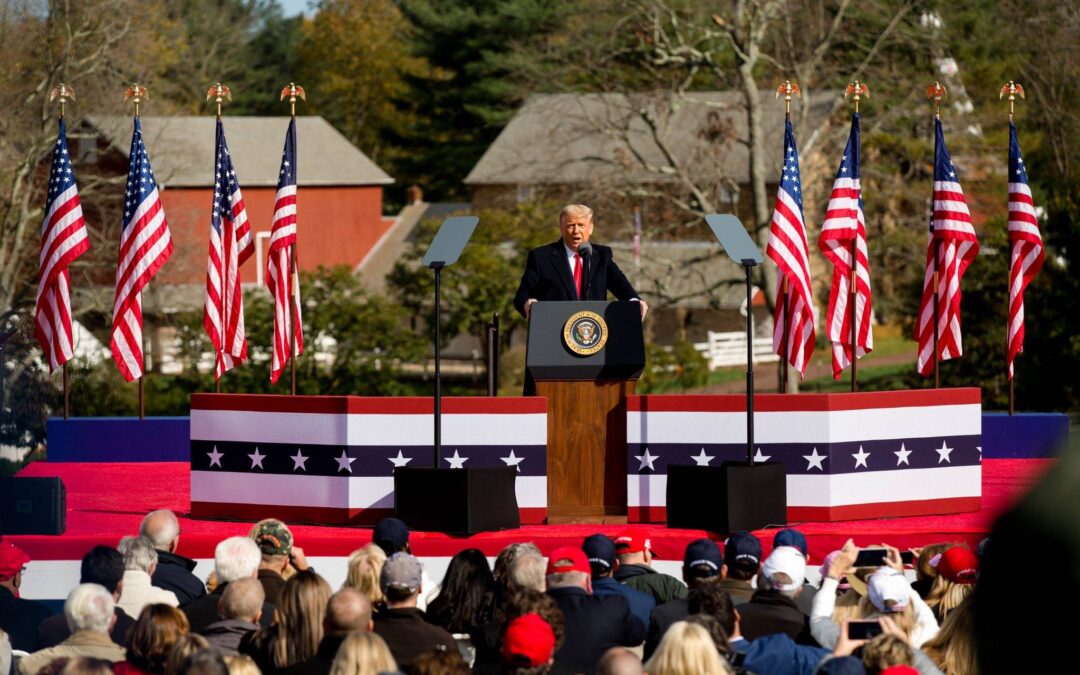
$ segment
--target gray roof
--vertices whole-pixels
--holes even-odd
[[[646,300],[671,306],[730,309],[740,307],[745,300],[744,269],[731,261],[715,241],[642,242],[641,268],[634,267],[631,241],[606,241],[613,251],[613,257],[624,273],[629,277],[635,288]]]
[[[631,182],[664,182],[668,179],[659,168],[669,164],[664,155],[665,148],[692,173],[701,176],[729,177],[741,183],[749,182],[747,140],[749,136],[743,97],[738,91],[687,92],[683,97],[673,97],[666,93],[539,94],[530,96],[463,181],[471,185],[516,184],[556,184],[615,179]],[[763,125],[766,133],[775,136],[776,141],[768,144],[767,166],[780,167],[785,109],[770,90],[760,92],[766,104]],[[817,128],[839,99],[836,92],[824,91],[807,94],[808,127]],[[798,120],[800,100],[793,103],[793,119]],[[652,165],[656,170],[643,169],[644,164]]]
[[[212,185],[216,119],[212,116],[175,116],[171,117],[142,117],[143,135],[158,181],[164,186],[181,187],[200,187]],[[381,169],[323,118],[316,116],[297,117],[298,177],[300,186],[383,185],[393,183],[393,179]],[[273,186],[277,184],[288,117],[237,117],[222,118],[229,147],[241,186]],[[95,117],[88,122],[102,133],[108,143],[127,157],[130,148],[132,128],[131,117]]]

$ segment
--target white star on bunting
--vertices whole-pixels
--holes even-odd
[[[895,451],[894,453],[898,458],[897,462],[897,466],[904,464],[910,466],[909,455],[913,452],[906,449],[905,445],[903,442],[899,451]]]
[[[816,447],[814,447],[811,455],[803,456],[808,462],[807,472],[814,468],[816,468],[823,471],[823,461],[829,456],[825,455],[819,455]]]
[[[507,466],[514,466],[520,473],[520,463],[523,461],[524,457],[519,457],[515,456],[514,450],[512,448],[508,457],[499,457]]]
[[[395,468],[404,467],[414,458],[408,457],[404,457],[401,449],[399,448],[398,452],[396,457],[392,457],[386,458],[391,462],[392,462]]]
[[[651,455],[647,447],[646,447],[643,455],[635,455],[635,458],[640,462],[639,471],[643,470],[647,468],[655,472],[656,469],[653,462],[657,459],[659,459],[659,455]]]
[[[936,451],[939,455],[938,463],[946,462],[951,464],[951,460],[950,455],[954,448],[949,448],[943,439],[943,444],[941,448],[935,449],[935,453]]]
[[[451,469],[460,469],[464,468],[464,464],[469,458],[460,456],[458,449],[455,449],[453,457],[442,458],[449,463]]]
[[[211,453],[207,453],[209,457],[210,461],[210,467],[217,466],[222,469],[221,459],[224,455],[224,453],[218,451],[218,450],[215,444]]]
[[[352,474],[351,465],[355,458],[348,457],[346,451],[343,449],[341,457],[333,458],[338,465],[338,472],[345,470]]]
[[[262,462],[266,456],[260,453],[259,449],[256,446],[255,451],[256,452],[246,455],[250,458],[252,463],[251,468],[253,469],[257,467],[261,469],[264,469]]]
[[[715,458],[715,456],[710,456],[705,454],[705,450],[702,446],[699,456],[690,456],[695,462],[697,466],[710,466],[711,460]]]
[[[302,454],[301,449],[298,447],[297,454],[291,457],[294,463],[294,471],[299,469],[306,471],[306,462],[308,458]]]
[[[764,456],[759,446],[752,460],[756,463],[762,463],[766,462],[771,459],[772,456]]]
[[[859,452],[851,455],[855,460],[855,468],[858,468],[861,464],[864,468],[868,468],[867,460],[871,453],[865,452],[862,446],[860,444],[859,448]]]

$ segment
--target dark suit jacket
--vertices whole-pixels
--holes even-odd
[[[52,616],[53,612],[43,604],[29,599],[17,598],[5,587],[0,587],[0,629],[7,633],[13,649],[34,652],[40,650],[37,628],[40,623]]]
[[[547,594],[552,597],[563,612],[565,624],[565,637],[563,645],[555,654],[555,663],[551,673],[593,673],[602,655],[610,648],[620,646],[632,647],[640,644],[645,639],[645,626],[632,613],[628,602],[624,596],[599,597],[587,594],[584,589],[573,587],[548,589]]]
[[[195,561],[177,554],[158,549],[158,563],[151,580],[155,587],[174,592],[181,606],[206,595],[205,584],[191,572],[197,566]]]
[[[816,645],[816,641],[810,635],[808,618],[799,608],[794,600],[777,591],[756,590],[750,602],[737,607],[740,617],[740,631],[747,640],[752,641],[764,636],[780,633],[786,634],[801,645]]]
[[[560,239],[554,243],[534,249],[528,255],[525,271],[514,299],[514,307],[524,316],[524,304],[530,297],[540,301],[567,301],[584,300],[605,301],[609,291],[619,300],[630,300],[639,296],[632,285],[613,260],[611,248],[597,244],[592,245],[592,254],[583,258],[583,282],[584,298],[578,297],[563,241]]]

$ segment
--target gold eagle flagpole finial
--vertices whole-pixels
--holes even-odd
[[[59,85],[51,89],[49,96],[50,102],[60,99],[60,114],[59,116],[62,120],[65,116],[65,105],[68,99],[75,100],[75,95],[73,89],[61,82]]]
[[[1009,103],[1009,113],[1010,121],[1012,121],[1014,114],[1015,101],[1018,96],[1021,99],[1025,99],[1025,91],[1021,85],[1010,80],[1007,84],[1001,87],[999,99],[1004,98],[1007,94]]]
[[[793,83],[789,80],[785,80],[785,82],[777,87],[776,92],[776,98],[784,97],[785,105],[786,119],[790,120],[791,108],[791,103],[793,95],[801,99],[801,89],[797,83]]]
[[[143,100],[149,100],[148,90],[145,87],[134,82],[131,86],[127,87],[124,93],[124,101],[132,100],[134,104],[134,117],[140,117],[140,105]]]
[[[220,117],[222,113],[222,107],[223,101],[227,100],[231,102],[231,91],[229,87],[225,86],[219,82],[208,88],[206,100],[214,99],[217,107],[217,116]]]
[[[303,87],[299,86],[294,83],[291,83],[282,89],[280,97],[280,100],[284,100],[288,98],[291,108],[291,114],[294,118],[296,115],[296,102],[297,98],[306,101],[306,96]]]
[[[870,98],[870,91],[868,87],[865,83],[860,83],[857,79],[852,82],[848,84],[844,94],[845,98],[851,96],[854,103],[854,112],[859,113],[859,102],[862,97]]]
[[[941,100],[947,95],[947,90],[944,85],[937,81],[935,82],[927,88],[927,98],[934,100],[935,112],[935,117],[939,117]]]

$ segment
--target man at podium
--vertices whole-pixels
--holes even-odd
[[[649,307],[640,298],[630,282],[614,261],[610,247],[589,243],[593,230],[592,211],[587,205],[569,204],[561,210],[559,220],[561,240],[530,251],[523,276],[514,300],[514,307],[527,319],[533,304],[539,301],[571,301],[582,300],[605,301],[609,291],[619,300],[640,302],[641,317],[643,321]]]

